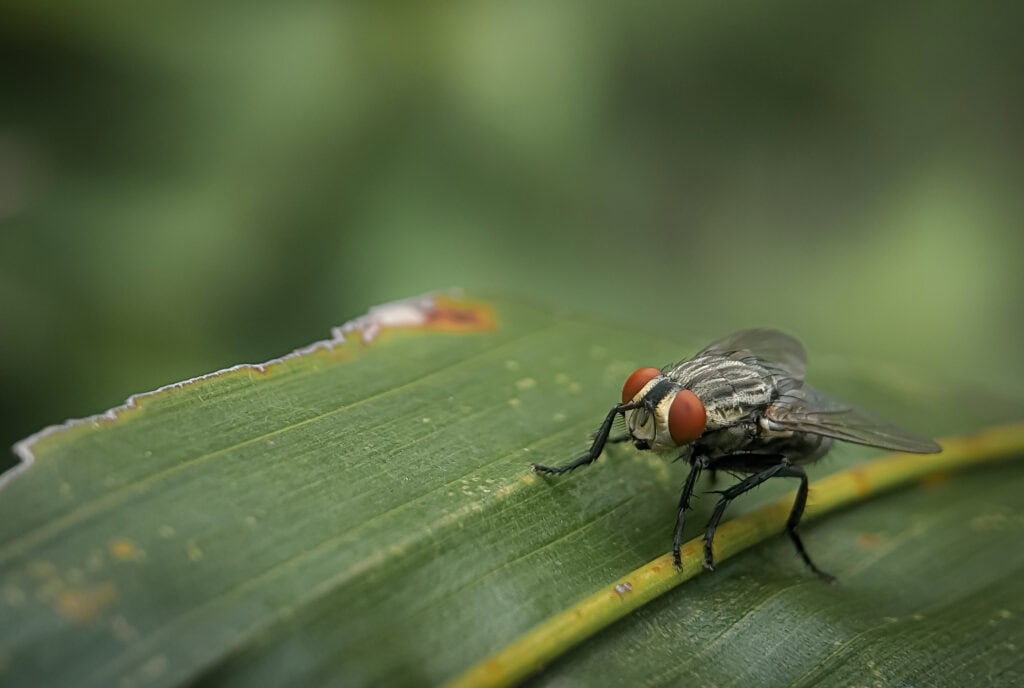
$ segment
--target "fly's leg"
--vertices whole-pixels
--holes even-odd
[[[691,462],[691,469],[684,485],[679,502],[673,540],[673,562],[676,570],[682,571],[681,550],[686,513],[690,508],[690,499],[697,481],[703,469],[707,468],[709,460],[706,456],[701,455],[694,458]]]
[[[790,514],[787,520],[786,531],[804,562],[818,577],[827,582],[835,582],[835,577],[817,567],[811,560],[797,531],[800,522],[806,505],[809,489],[808,478],[803,468],[799,466],[789,466],[786,472],[777,474],[781,476],[799,478],[801,482]]]
[[[634,402],[627,404],[619,404],[611,409],[598,431],[590,448],[586,453],[570,463],[559,467],[549,467],[535,464],[531,465],[534,472],[551,475],[561,475],[577,468],[594,462],[600,455],[608,439],[616,415],[635,408],[640,404]]]
[[[609,449],[611,452],[611,448],[607,445],[618,445],[632,441],[633,439],[632,435],[628,433],[622,435],[613,437],[609,437],[606,442],[606,449]]]
[[[809,489],[808,477],[802,467],[792,465],[782,456],[780,462],[748,477],[730,488],[721,492],[722,497],[717,505],[708,525],[705,537],[705,566],[710,569],[714,569],[713,548],[714,534],[729,503],[738,496],[750,490],[773,477],[783,477],[798,478],[800,483],[794,503],[786,525],[786,532],[806,565],[820,578],[828,582],[834,582],[835,578],[815,565],[808,555],[797,530],[806,506]],[[740,469],[744,466],[742,456],[733,455],[727,459],[730,466]],[[766,456],[749,455],[751,459],[763,465]]]
[[[782,457],[768,457],[761,455],[733,455],[727,458],[729,465],[739,469],[745,456],[749,456],[752,463],[756,461],[762,465],[765,459],[777,459],[781,461],[748,477],[729,488],[719,492],[721,497],[708,523],[705,535],[705,567],[710,570],[714,570],[713,540],[718,526],[729,503],[737,497],[751,490],[780,473],[789,467],[788,461]]]

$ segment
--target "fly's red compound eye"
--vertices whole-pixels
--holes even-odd
[[[624,404],[630,402],[642,388],[655,378],[661,375],[661,370],[654,368],[641,368],[632,373],[625,383],[622,392],[622,401]]]
[[[695,441],[704,433],[707,421],[705,408],[702,402],[692,391],[684,390],[678,393],[669,410],[668,424],[671,437],[676,444],[680,445]]]

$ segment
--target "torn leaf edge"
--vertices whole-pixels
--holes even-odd
[[[364,344],[369,344],[386,329],[415,327],[427,324],[431,312],[435,310],[440,296],[462,301],[464,295],[462,289],[454,288],[390,302],[371,307],[367,313],[332,329],[330,338],[318,341],[279,357],[257,364],[240,364],[163,386],[151,391],[130,395],[125,403],[100,413],[48,426],[13,445],[12,450],[18,460],[17,464],[0,474],[0,491],[35,464],[34,446],[46,438],[79,426],[97,424],[101,421],[117,421],[122,413],[137,407],[140,400],[174,390],[186,388],[193,384],[240,371],[255,371],[263,374],[271,367],[324,350],[332,351],[348,342],[348,337],[359,334]]]

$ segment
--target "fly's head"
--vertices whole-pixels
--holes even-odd
[[[707,415],[703,402],[694,393],[662,374],[660,370],[652,368],[643,368],[636,371],[627,379],[622,392],[623,404],[637,403],[638,407],[625,412],[626,422],[637,448],[668,452],[696,441],[703,434],[707,424]]]

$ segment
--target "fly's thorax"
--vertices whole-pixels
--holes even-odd
[[[776,379],[771,373],[760,366],[748,362],[712,355],[708,355],[681,364],[667,373],[670,377],[695,393],[703,402],[707,415],[707,427],[709,431],[734,426],[762,412],[777,396]]]

